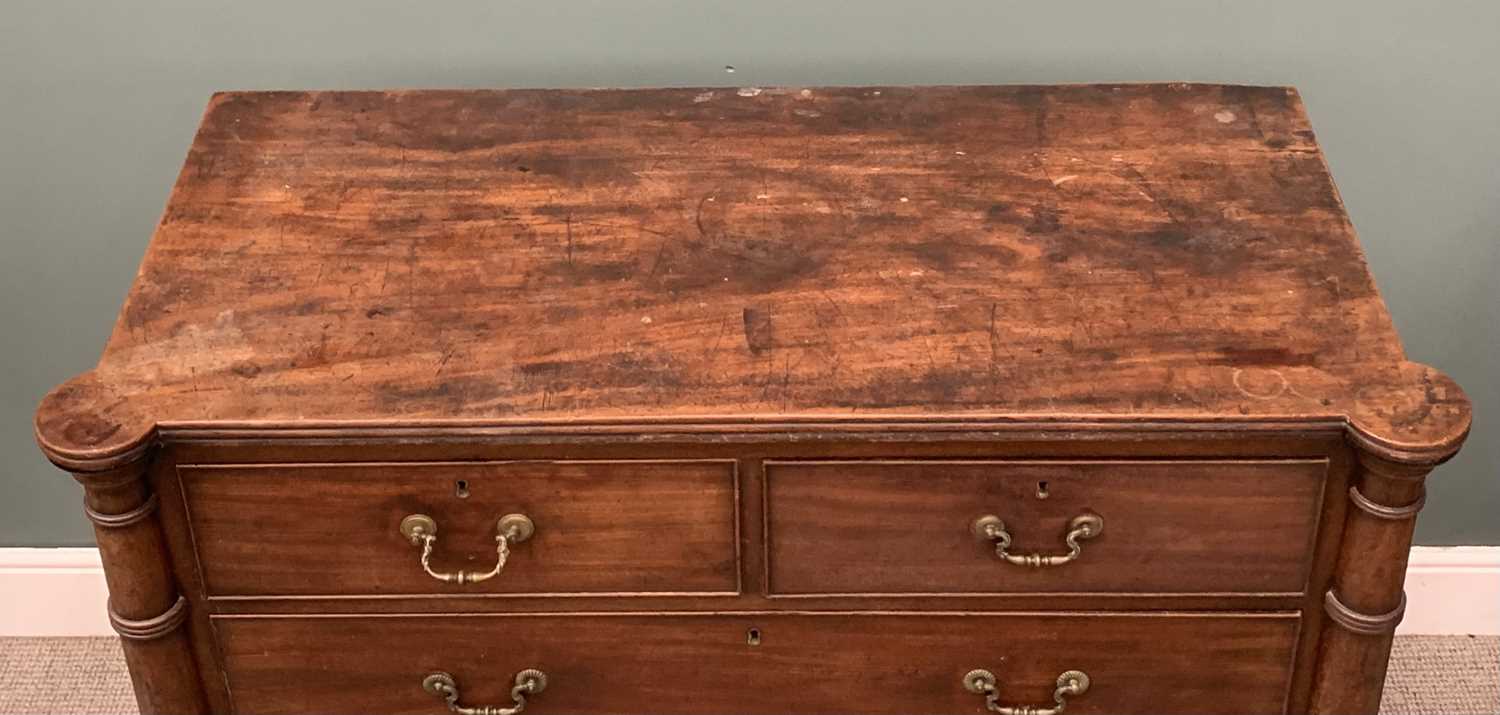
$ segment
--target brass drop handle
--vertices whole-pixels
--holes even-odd
[[[547,684],[547,677],[544,672],[534,669],[525,669],[516,674],[511,692],[514,703],[511,707],[469,706],[461,706],[458,702],[460,695],[456,682],[450,674],[443,672],[435,672],[428,675],[422,680],[422,687],[426,692],[442,697],[451,712],[461,715],[515,715],[523,711],[527,703],[527,697],[544,691]]]
[[[1069,549],[1066,555],[1012,554],[1008,550],[1013,540],[1003,521],[996,515],[986,515],[979,518],[972,525],[972,531],[979,539],[994,541],[996,555],[1010,564],[1033,567],[1056,566],[1074,561],[1081,555],[1082,547],[1079,542],[1097,537],[1102,531],[1104,522],[1101,515],[1086,513],[1072,519],[1063,540]]]
[[[963,687],[970,692],[984,695],[986,708],[1000,715],[1059,715],[1065,711],[1068,697],[1080,695],[1088,691],[1090,684],[1090,678],[1086,673],[1076,670],[1065,671],[1058,676],[1053,694],[1054,705],[1050,707],[1016,706],[1003,706],[998,704],[999,694],[996,676],[990,671],[982,669],[976,669],[967,673],[963,678]]]
[[[399,528],[400,532],[412,545],[422,547],[420,563],[424,571],[432,577],[441,581],[460,584],[481,582],[499,575],[507,563],[511,545],[528,540],[535,533],[535,526],[530,518],[522,514],[509,514],[500,518],[497,524],[497,564],[487,572],[460,571],[448,573],[434,571],[429,563],[437,537],[437,522],[426,514],[411,514],[402,519]]]

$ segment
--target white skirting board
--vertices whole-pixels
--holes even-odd
[[[0,548],[0,636],[88,636],[113,634],[106,615],[106,587],[97,550],[92,548]],[[1408,606],[1398,634],[1500,635],[1500,547],[1465,546],[1461,547],[1413,547],[1406,583]]]

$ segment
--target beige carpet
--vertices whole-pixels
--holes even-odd
[[[116,638],[0,638],[0,715],[68,713],[136,713],[136,709]],[[1396,639],[1381,712],[1396,715],[1442,713],[1491,715],[1500,712],[1500,637],[1412,636]]]

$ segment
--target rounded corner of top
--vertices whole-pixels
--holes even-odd
[[[133,402],[91,369],[61,383],[43,397],[35,412],[34,427],[36,441],[45,456],[58,467],[74,473],[107,471],[138,460],[144,454],[154,432],[154,426],[133,409]]]
[[[1397,463],[1437,465],[1453,457],[1461,448],[1470,431],[1472,420],[1472,403],[1457,382],[1439,369],[1418,362],[1402,362],[1383,379],[1362,386],[1357,392],[1349,419],[1351,436],[1362,451],[1374,457]]]

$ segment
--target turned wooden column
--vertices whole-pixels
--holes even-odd
[[[1407,607],[1403,586],[1416,516],[1425,501],[1424,480],[1435,463],[1398,463],[1360,451],[1356,476],[1346,495],[1349,503],[1343,530],[1343,541],[1330,588],[1324,596],[1325,621],[1322,630],[1311,708],[1313,713],[1374,713],[1378,712],[1393,634]]]
[[[158,500],[144,479],[148,461],[145,457],[98,472],[68,470],[85,488],[84,509],[92,522],[109,590],[109,618],[121,641],[141,713],[208,713],[208,709],[184,624],[188,614],[187,601],[178,593],[158,516]]]

